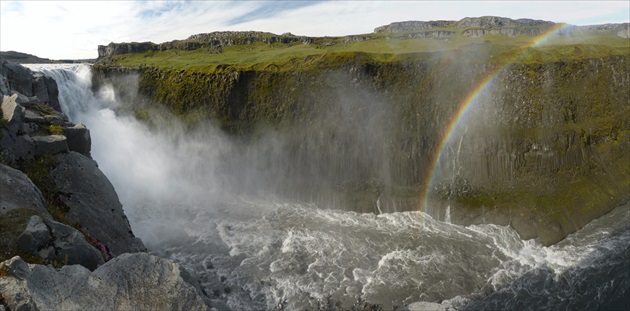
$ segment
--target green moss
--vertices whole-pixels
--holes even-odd
[[[58,192],[54,181],[50,175],[50,172],[56,163],[54,157],[50,156],[40,156],[27,161],[20,161],[18,164],[19,169],[23,171],[40,190],[42,193],[46,202],[47,209],[53,218],[55,220],[66,224],[73,225],[73,224],[66,216],[69,209],[59,198],[63,194]]]
[[[133,113],[135,118],[140,121],[145,122],[145,123],[149,121],[149,117],[148,113],[146,109],[135,109]]]
[[[14,209],[5,214],[0,217],[0,261],[5,261],[15,256],[19,256],[29,263],[42,263],[42,260],[24,253],[17,249],[16,244],[17,240],[26,227],[27,224],[31,216],[36,215],[40,215],[35,211],[30,209],[21,208],[17,209]]]
[[[51,135],[63,135],[64,133],[63,127],[62,127],[59,125],[53,125],[55,124],[48,126],[48,130]]]

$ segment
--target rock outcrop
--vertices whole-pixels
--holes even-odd
[[[531,36],[537,36],[545,33],[549,31],[550,27],[556,25],[555,23],[548,21],[528,19],[513,19],[494,16],[485,16],[481,17],[467,17],[457,21],[414,21],[396,22],[375,28],[373,33],[380,34],[386,34],[402,38],[444,38],[459,34],[466,37],[482,37],[486,35],[491,35],[500,34],[510,36],[524,35]],[[586,31],[602,31],[610,33],[623,38],[628,38],[630,33],[630,24],[626,23],[620,24],[609,24],[586,26],[578,26],[566,25],[558,31],[558,34],[571,36],[578,35]],[[442,32],[440,36],[434,33],[438,31]]]
[[[150,51],[181,50],[186,51],[206,48],[211,53],[221,53],[223,47],[238,45],[247,45],[259,42],[270,44],[280,43],[287,44],[297,42],[305,44],[311,44],[314,38],[303,36],[296,36],[289,33],[278,35],[271,33],[251,31],[225,31],[223,32],[202,33],[191,36],[184,40],[175,40],[158,44],[150,42],[111,43],[106,46],[98,45],[98,55],[99,59],[110,57],[116,55],[132,53],[140,53]]]
[[[412,32],[423,31],[430,30],[434,28],[444,28],[451,27],[455,25],[455,21],[448,21],[440,20],[438,21],[415,21],[395,22],[388,25],[381,26],[374,29],[374,33],[389,33]]]
[[[17,241],[17,247],[31,255],[44,259],[48,262],[67,265],[79,264],[91,270],[93,270],[104,263],[104,255],[86,241],[82,233],[71,227],[61,223],[34,215],[30,219],[25,230],[20,236]]]
[[[58,99],[58,89],[55,81],[39,73],[34,73],[22,66],[0,59],[1,66],[0,87],[7,95],[2,95],[2,112],[0,120],[0,160],[9,166],[0,164],[0,217],[7,215],[21,219],[34,214],[46,218],[53,218],[66,224],[60,224],[45,220],[39,222],[39,228],[44,224],[48,229],[50,239],[37,242],[21,243],[23,251],[50,261],[65,262],[80,263],[92,269],[102,263],[100,252],[96,252],[101,261],[94,259],[94,248],[84,241],[97,247],[108,258],[127,252],[139,252],[145,250],[143,243],[134,236],[113,186],[90,157],[91,143],[89,131],[84,125],[70,123],[67,118],[60,110]],[[15,241],[0,241],[5,245],[15,245]],[[28,213],[18,212],[28,208]],[[76,249],[72,253],[67,249]]]
[[[27,264],[18,256],[2,263],[2,277],[0,277],[0,295],[3,299],[3,303],[11,310],[161,310],[210,310],[205,301],[211,302],[205,297],[199,286],[183,268],[174,262],[144,253],[125,254],[111,260],[92,272],[79,265],[67,265],[58,270],[48,266]]]
[[[143,243],[134,236],[119,199],[112,185],[104,174],[100,170],[95,161],[73,151],[61,154],[56,157],[54,166],[50,172],[50,176],[54,182],[58,201],[69,209],[65,216],[73,223],[77,223],[88,236],[96,239],[108,246],[114,256],[127,252],[136,252],[145,251]]]
[[[107,310],[116,309],[147,310],[208,310],[212,302],[205,296],[197,282],[185,270],[175,263],[142,252],[146,250],[142,242],[134,236],[113,186],[90,157],[91,144],[89,131],[83,124],[73,124],[60,112],[55,81],[25,68],[0,59],[3,74],[0,78],[0,90],[3,96],[0,147],[2,161],[21,170],[0,163],[0,257],[9,258],[18,254],[30,262],[51,264],[56,267],[27,263],[17,256],[0,264],[0,309],[17,310]]]
[[[0,193],[1,197],[0,204],[0,217],[12,210],[17,209],[31,209],[46,217],[52,218],[46,208],[46,204],[43,196],[41,192],[25,174],[18,170],[12,168],[0,163]]]

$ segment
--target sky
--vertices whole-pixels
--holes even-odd
[[[195,0],[173,1],[36,1],[32,0],[18,1],[0,0],[0,50],[24,52],[51,59],[74,59],[97,58],[97,45],[106,45],[112,42],[136,42],[151,41],[156,43],[184,39],[193,34],[217,31],[264,31],[279,34],[289,32],[296,35],[317,36],[338,36],[371,33],[376,27],[399,21],[459,20],[465,17],[475,17],[488,15],[515,18],[529,18],[580,25],[611,23],[627,23],[630,19],[630,1],[500,1],[320,1],[246,1],[242,0],[208,1]]]

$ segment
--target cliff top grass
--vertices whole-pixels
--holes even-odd
[[[173,49],[114,55],[108,58],[106,63],[110,66],[132,67],[145,66],[167,69],[211,72],[228,68],[236,70],[262,70],[277,71],[307,69],[313,66],[333,66],[352,60],[359,53],[363,59],[379,62],[410,61],[427,61],[451,58],[471,62],[497,64],[516,63],[542,63],[564,60],[598,58],[614,55],[630,55],[630,41],[606,31],[596,30],[581,31],[579,35],[569,36],[553,35],[546,42],[533,45],[538,36],[526,35],[509,36],[502,34],[488,34],[478,37],[463,36],[462,29],[436,28],[427,32],[450,32],[454,34],[441,38],[409,38],[409,36],[423,32],[413,32],[390,34],[381,33],[342,37],[330,37],[316,38],[309,44],[299,42],[266,44],[260,41],[249,44],[223,46],[218,54],[216,49],[202,48],[191,50]]]

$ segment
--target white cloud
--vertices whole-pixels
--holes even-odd
[[[493,15],[514,18],[533,18],[580,25],[613,22],[628,22],[630,5],[627,1],[592,2],[586,1],[519,1],[327,1],[279,11],[274,15],[266,14],[261,18],[234,25],[229,23],[245,16],[252,17],[262,7],[272,3],[255,1],[33,1],[0,1],[0,50],[15,50],[53,59],[68,58],[96,58],[96,46],[113,42],[142,41],[162,42],[177,39],[182,39],[197,33],[224,30],[257,30],[278,33],[291,32],[295,34],[318,36],[334,36],[372,32],[375,27],[397,21],[412,20],[457,20],[469,16]]]

